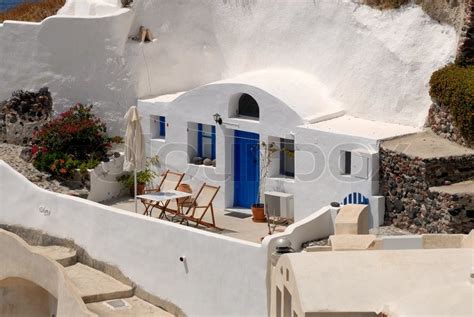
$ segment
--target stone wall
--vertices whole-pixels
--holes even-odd
[[[463,24],[460,33],[460,38],[458,51],[458,55],[457,59],[461,62],[474,63],[474,0],[465,0],[464,7]]]
[[[474,176],[474,156],[464,156],[429,159],[414,158],[401,153],[382,148],[380,150],[380,176],[381,188],[386,199],[386,224],[392,224],[403,229],[407,229],[414,233],[467,233],[474,228],[474,196],[470,194],[452,194],[430,191],[430,187],[449,184],[466,180]]]
[[[423,160],[426,172],[424,178],[429,187],[437,186],[450,185],[454,183],[458,183],[464,181],[474,178],[474,155],[466,155],[462,156],[457,156],[436,158]]]
[[[48,88],[41,88],[39,92],[17,91],[13,93],[11,98],[5,101],[0,103],[0,142],[21,145],[25,145],[30,143],[34,132],[38,130],[43,125],[50,120],[52,112],[53,102]]]
[[[460,130],[453,124],[454,120],[449,110],[434,103],[430,108],[427,121],[427,126],[430,127],[433,132],[440,136],[449,140],[457,143],[464,146],[474,148],[474,144],[469,144],[467,140],[462,136]]]

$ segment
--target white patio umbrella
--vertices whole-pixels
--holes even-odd
[[[137,213],[137,172],[145,168],[145,148],[143,134],[138,111],[136,106],[131,106],[124,118],[127,126],[125,137],[125,150],[124,171],[134,171],[134,189],[135,211]]]

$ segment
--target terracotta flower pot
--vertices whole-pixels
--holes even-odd
[[[177,187],[177,191],[179,191],[187,193],[192,193],[192,189],[190,185],[186,183],[182,183]],[[187,200],[189,198],[179,198],[178,200],[178,204],[180,204]]]
[[[145,192],[145,184],[137,184],[137,195],[143,195]],[[130,194],[133,198],[134,196],[134,186],[132,185],[129,189]]]
[[[264,209],[264,204],[253,204],[251,208],[253,216],[252,220],[255,222],[266,222],[265,210]]]

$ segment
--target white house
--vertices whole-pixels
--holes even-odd
[[[292,194],[294,198],[294,219],[299,220],[331,202],[370,204],[372,224],[376,226],[383,221],[384,201],[379,195],[378,180],[378,145],[380,140],[418,131],[412,127],[366,120],[346,115],[341,105],[329,98],[324,86],[311,76],[299,71],[284,69],[272,69],[243,74],[238,77],[205,85],[186,92],[139,100],[138,107],[142,117],[144,132],[148,139],[147,156],[158,155],[164,168],[187,173],[186,181],[196,188],[205,181],[222,187],[216,202],[216,208],[238,208],[244,212],[257,202],[262,142],[275,144],[279,150],[273,154],[265,187],[266,191]],[[206,165],[199,162],[207,158]]]

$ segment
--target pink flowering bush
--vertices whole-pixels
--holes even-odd
[[[52,175],[64,177],[70,176],[73,171],[78,168],[83,170],[95,167],[100,161],[104,159],[114,140],[107,135],[106,124],[92,113],[92,105],[88,106],[77,104],[76,105],[53,120],[45,125],[34,135],[32,153],[35,167],[38,169],[52,174]]]

